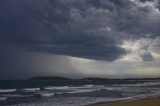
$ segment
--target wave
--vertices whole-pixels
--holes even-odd
[[[42,97],[51,97],[55,95],[55,93],[40,93],[38,94]]]
[[[128,84],[116,85],[117,86],[122,86],[125,87],[123,86],[130,87],[135,87],[136,85],[136,87],[149,86],[160,86],[160,82],[147,82],[143,83],[139,83],[133,84]]]
[[[50,87],[45,87],[46,90],[66,90],[70,88],[69,86],[63,86],[59,87],[49,86]]]
[[[89,88],[92,86],[76,86],[78,87],[74,86],[62,86],[58,87],[54,86],[48,86],[50,87],[45,87],[45,90],[63,90],[76,89]]]
[[[24,88],[23,91],[32,92],[39,91],[41,89],[39,88]]]
[[[0,93],[4,93],[11,92],[15,92],[17,90],[15,89],[0,89]]]
[[[10,98],[17,97],[26,97],[24,95],[16,94],[4,94],[0,96]]]
[[[150,82],[146,83],[143,83],[143,86],[156,86],[160,85],[160,82]]]
[[[124,89],[128,89],[130,87],[124,86],[112,86],[108,87],[101,88],[104,89],[112,91],[124,91]]]
[[[83,87],[94,87],[94,85],[83,85]]]
[[[5,97],[0,97],[0,101],[3,101],[8,99]]]
[[[97,90],[98,89],[94,90],[88,89],[90,90],[80,90],[68,92],[66,93],[73,93],[71,94],[78,93],[85,93],[97,91]]]
[[[46,90],[68,90],[79,89],[83,89],[96,88],[101,88],[105,86],[103,85],[84,85],[82,86],[50,86],[43,88]]]

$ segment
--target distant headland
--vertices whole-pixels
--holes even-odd
[[[28,80],[160,80],[160,78],[129,78],[117,79],[113,78],[115,79],[108,78],[104,78],[92,77],[83,78],[79,79],[74,79],[65,77],[55,76],[35,76],[37,77],[33,77]]]
[[[38,76],[30,78],[30,80],[72,80],[69,78],[62,77],[56,76]]]

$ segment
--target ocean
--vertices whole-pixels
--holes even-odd
[[[160,96],[160,81],[152,80],[99,80],[1,80],[0,83],[0,106],[80,106],[94,103],[99,102],[107,101],[124,100],[142,98],[152,96]]]

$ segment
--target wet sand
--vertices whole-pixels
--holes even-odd
[[[160,97],[154,97],[152,98],[147,98],[135,100],[121,101],[108,102],[104,102],[88,105],[86,106],[160,106]]]

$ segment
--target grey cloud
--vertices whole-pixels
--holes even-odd
[[[144,62],[145,61],[153,61],[154,59],[152,55],[150,54],[152,53],[145,53],[141,55],[141,56]]]
[[[1,24],[0,27],[2,30],[0,31],[1,35],[0,36],[1,40],[10,43],[12,43],[22,48],[26,49],[30,51],[43,52],[47,52],[55,54],[67,55],[72,56],[84,58],[113,61],[126,54],[125,50],[119,47],[119,46],[125,39],[136,38],[136,39],[145,36],[149,33],[154,37],[159,33],[159,14],[155,20],[148,16],[151,12],[147,7],[143,8],[139,8],[133,3],[129,1],[119,0],[80,0],[82,1],[72,0],[68,1],[62,0],[24,0],[19,0],[12,2],[9,0],[5,1],[0,1],[1,7],[1,15],[0,20]],[[106,29],[110,27],[110,30]]]
[[[62,56],[56,55],[51,54],[42,52],[38,53],[32,52],[28,52],[14,45],[10,44],[5,44],[7,45],[0,45],[1,50],[0,55],[1,59],[0,60],[0,79],[26,79],[35,76],[51,75],[69,77],[76,78],[79,76],[81,76],[81,73],[76,70],[78,69],[73,68],[71,64],[70,66],[70,58],[66,56]],[[70,73],[72,74],[67,74]]]
[[[111,77],[132,77],[133,74],[137,78],[139,69],[144,70],[138,62],[133,64],[128,62],[124,63],[115,61],[120,59],[124,56],[130,56],[129,59],[135,56],[145,61],[152,61],[149,65],[144,62],[140,62],[144,64],[144,68],[156,67],[154,75],[155,76],[159,69],[159,61],[156,64],[154,60],[159,60],[160,49],[159,36],[160,30],[160,14],[151,7],[147,6],[142,7],[137,5],[133,0],[13,0],[0,0],[0,73],[0,79],[23,78],[27,78],[36,75],[54,75],[70,77],[98,76]],[[85,60],[79,60],[80,62],[75,61],[79,59],[75,59],[66,56],[71,56],[96,60],[106,60],[104,61],[85,62]],[[125,41],[129,41],[128,48],[133,49],[131,53],[125,49],[121,47]],[[133,42],[137,42],[139,40],[142,47],[137,50],[133,48],[137,45]],[[154,2],[157,0],[136,0],[142,3],[149,2]],[[148,37],[147,46],[143,47],[143,43],[146,39]],[[158,3],[153,7],[157,9],[160,7]],[[151,68],[149,72],[152,72],[153,69]],[[61,55],[61,56],[54,55],[56,54]],[[144,74],[140,77],[146,76]],[[146,75],[149,76],[150,73]]]
[[[142,2],[150,1],[151,2],[156,1],[154,0],[139,0]]]

